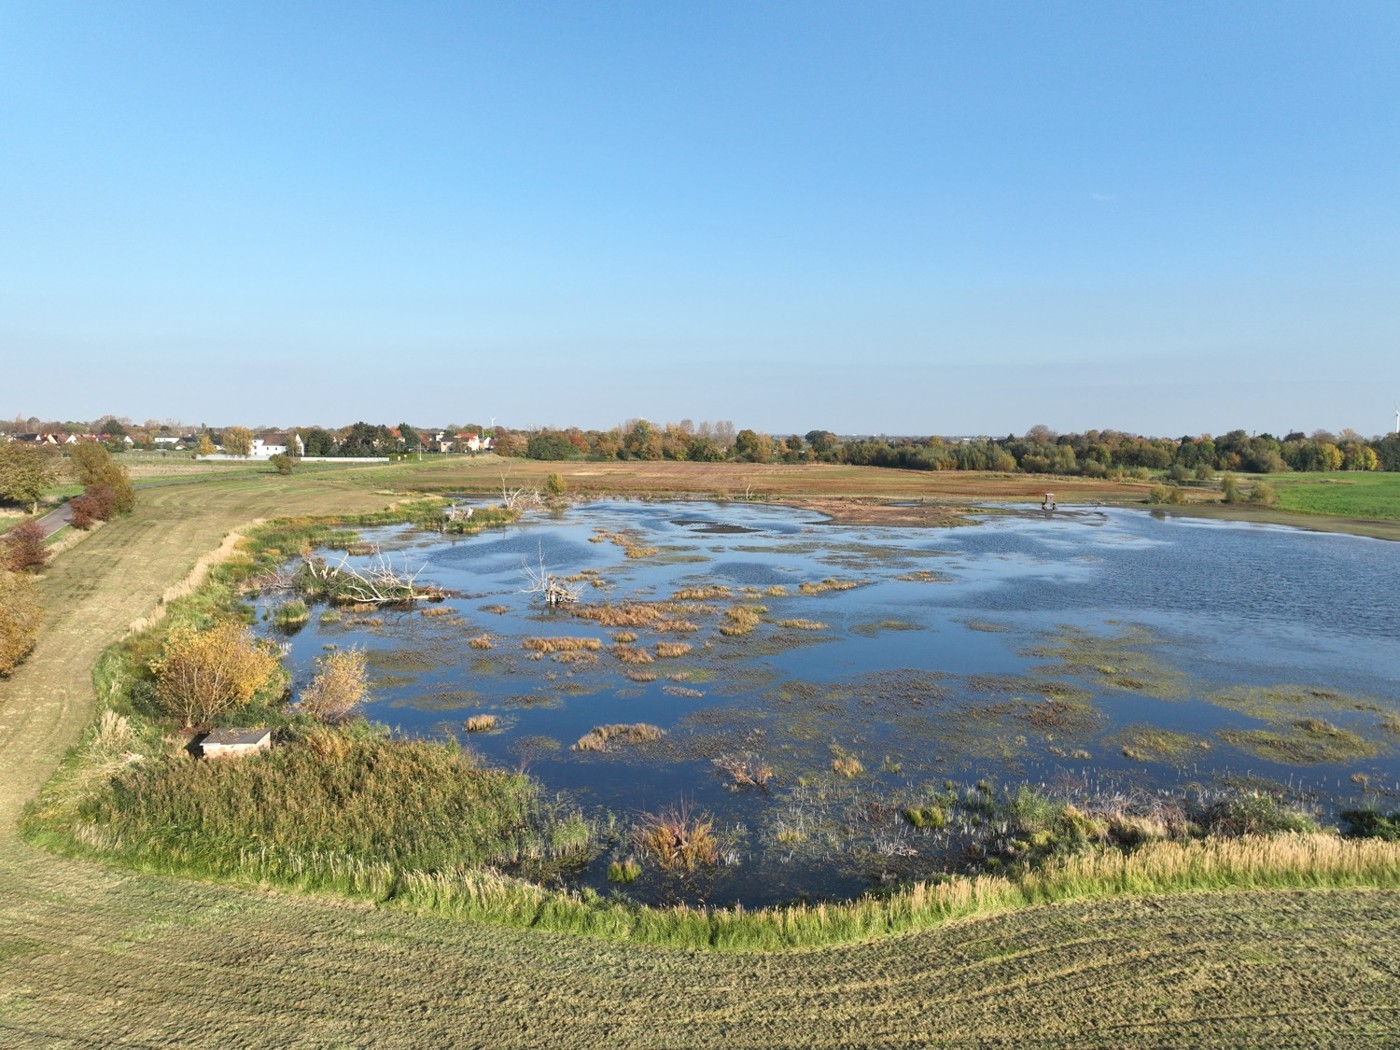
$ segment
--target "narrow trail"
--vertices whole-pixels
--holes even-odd
[[[281,484],[253,481],[144,491],[137,512],[90,535],[55,561],[41,584],[49,615],[45,635],[29,661],[0,688],[0,1045],[7,1047],[162,1046],[282,1046],[815,1047],[946,1045],[1013,1046],[1393,1045],[1400,1040],[1400,891],[1253,892],[1065,903],[866,945],[779,955],[734,955],[649,948],[442,920],[311,897],[181,881],[52,856],[27,846],[15,829],[20,812],[93,716],[91,669],[102,649],[145,615],[234,529],[259,516],[376,509],[389,501],[349,471]]]

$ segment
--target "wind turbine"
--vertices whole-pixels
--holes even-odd
[[[1396,418],[1395,433],[1400,436],[1400,403],[1396,404],[1395,411]]]

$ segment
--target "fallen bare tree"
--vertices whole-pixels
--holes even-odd
[[[336,565],[316,556],[305,556],[296,574],[296,588],[307,597],[322,598],[335,603],[358,604],[390,604],[409,603],[422,599],[440,599],[445,593],[437,587],[418,587],[416,580],[423,567],[411,572],[396,568],[377,546],[373,549],[374,561],[362,568],[351,565],[348,551]]]
[[[507,509],[512,510],[541,505],[544,501],[537,487],[532,489],[524,487],[511,488],[507,473],[502,472],[501,479],[502,503]]]

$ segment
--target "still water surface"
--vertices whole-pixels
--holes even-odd
[[[933,785],[986,781],[1079,792],[1180,792],[1190,785],[1275,784],[1326,817],[1363,799],[1396,805],[1400,719],[1400,546],[1367,539],[1113,510],[985,516],[976,527],[924,530],[832,525],[788,508],[735,504],[602,501],[536,515],[510,528],[455,540],[396,527],[366,534],[396,563],[422,569],[418,579],[453,592],[439,612],[381,610],[308,625],[289,639],[296,682],[304,686],[326,646],[360,645],[369,651],[374,697],[365,714],[411,735],[455,736],[494,764],[522,768],[614,830],[609,848],[574,880],[604,888],[607,862],[628,855],[627,828],[638,815],[682,802],[716,817],[730,862],[682,885],[655,878],[628,887],[636,897],[767,903],[805,895],[849,895],[880,881],[923,875],[957,862],[947,837],[913,830],[899,812]],[[668,601],[681,589],[724,586],[730,593],[670,611],[696,631],[604,627],[526,595],[522,563],[579,579],[583,604]],[[1226,741],[1232,730],[1260,730],[1310,742],[1296,724],[1310,717],[1365,741],[1360,754],[1279,753]],[[660,741],[586,753],[570,747],[596,725],[647,723],[667,731]],[[632,630],[650,654],[658,642],[689,642],[689,654],[640,665],[622,663],[612,652],[618,630]],[[570,664],[525,650],[525,638],[599,638],[602,651]],[[736,757],[768,764],[775,774],[767,790],[736,790],[715,762]],[[753,633],[728,638],[718,630],[736,604],[766,607]],[[1170,754],[1141,745],[1150,728],[1180,734]],[[828,579],[857,583],[855,588],[803,594],[799,585]],[[465,720],[495,714],[495,731],[467,734]],[[603,532],[656,551],[635,558]],[[861,772],[843,777],[832,764],[851,757]],[[486,635],[491,649],[469,647]]]

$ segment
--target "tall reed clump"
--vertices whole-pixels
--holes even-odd
[[[299,599],[294,599],[280,604],[273,610],[272,619],[275,625],[285,628],[298,626],[308,621],[310,617],[310,612],[305,602]]]
[[[633,831],[632,841],[636,849],[663,869],[672,872],[693,872],[698,868],[718,864],[720,856],[720,844],[715,832],[713,819],[706,814],[693,811],[686,803],[654,813],[643,814]]]
[[[209,762],[180,757],[153,757],[119,772],[108,788],[79,805],[76,822],[128,862],[198,875],[237,876],[275,871],[298,872],[299,885],[325,867],[326,857],[352,858],[363,865],[387,865],[395,871],[448,868],[458,865],[506,865],[546,853],[553,829],[535,783],[521,774],[479,768],[468,754],[448,745],[423,741],[391,740],[320,727],[268,752],[235,761]]]

